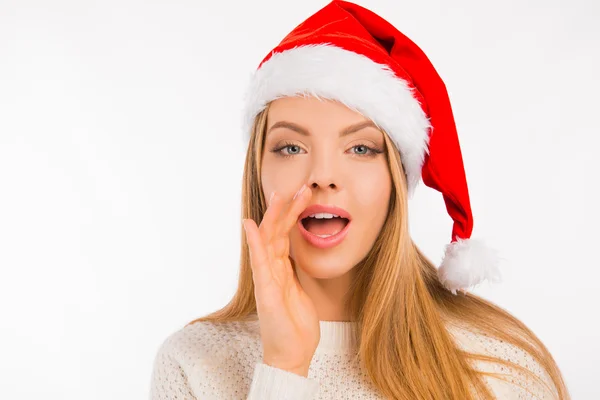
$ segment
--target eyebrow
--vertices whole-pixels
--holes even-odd
[[[267,134],[273,130],[277,128],[287,128],[296,132],[304,136],[310,136],[309,131],[302,127],[294,123],[287,121],[278,121],[269,128]],[[343,137],[352,133],[356,132],[360,130],[368,127],[372,127],[376,129],[380,129],[371,121],[367,120],[349,126],[340,131],[340,137]]]

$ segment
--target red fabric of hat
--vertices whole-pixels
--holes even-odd
[[[369,118],[387,133],[399,150],[407,179],[407,191],[411,197],[420,179],[428,186],[442,193],[448,214],[454,220],[450,244],[446,246],[444,258],[438,272],[440,280],[455,295],[458,289],[464,291],[485,280],[500,281],[497,255],[481,241],[471,238],[473,219],[460,146],[451,106],[445,85],[424,52],[413,42],[387,21],[372,11],[351,2],[334,0],[293,29],[261,62],[252,75],[246,93],[243,127],[244,139],[248,143],[254,118],[270,101],[286,96],[311,96],[338,101]]]

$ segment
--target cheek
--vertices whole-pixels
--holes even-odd
[[[269,157],[266,157],[263,162],[261,169],[261,178],[264,195],[267,200],[268,197],[273,190],[277,190],[278,194],[287,197],[293,196],[300,187],[302,183],[302,179],[304,175],[302,168],[294,168],[291,162],[287,163],[283,163],[273,160]]]
[[[378,165],[371,169],[364,169],[361,173],[357,173],[350,181],[352,196],[354,200],[356,210],[364,210],[365,214],[373,215],[374,212],[378,211],[387,212],[387,206],[391,192],[391,177],[386,165]]]

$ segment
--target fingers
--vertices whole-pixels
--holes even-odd
[[[245,219],[243,222],[246,238],[249,248],[251,267],[253,272],[252,274],[255,286],[261,287],[270,277],[271,273],[269,264],[270,260],[267,252],[267,248],[263,241],[258,228],[254,220],[250,219]]]
[[[262,236],[265,243],[268,243],[272,240],[275,233],[275,228],[278,222],[278,220],[284,207],[285,203],[278,193],[274,192],[273,191],[270,201],[268,201],[267,208],[260,225],[259,230]]]
[[[292,200],[286,202],[277,192],[273,193],[259,228],[254,221],[248,218],[244,223],[244,227],[250,252],[252,268],[257,279],[262,282],[273,277],[273,264],[279,257],[288,257],[289,245],[288,234],[297,221],[300,214],[306,207],[312,195],[312,191],[304,184],[298,191]]]
[[[271,243],[270,250],[275,258],[279,257],[286,258],[289,254],[290,243],[289,242],[289,233],[296,223],[297,223],[299,214],[305,209],[312,195],[312,191],[305,185],[302,186],[292,200],[288,202],[286,209],[282,213],[274,229],[273,236],[270,242]]]
[[[287,237],[287,235],[296,222],[299,215],[305,208],[307,203],[310,199],[312,194],[308,195],[305,192],[312,192],[304,183],[291,200],[285,201],[277,192],[273,192],[272,198],[259,228],[263,237],[264,243],[271,243],[284,237]]]
[[[298,191],[295,197],[290,203],[287,210],[284,215],[283,215],[277,228],[277,236],[288,237],[289,232],[297,222],[300,215],[306,208],[312,196],[312,190],[305,185]]]

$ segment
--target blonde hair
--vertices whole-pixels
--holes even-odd
[[[356,358],[361,368],[383,396],[393,399],[494,399],[493,395],[483,382],[484,374],[503,379],[503,375],[475,370],[470,361],[476,360],[499,363],[525,372],[541,382],[533,373],[512,362],[489,356],[461,351],[446,328],[447,324],[467,325],[485,334],[521,348],[532,356],[547,373],[556,389],[559,399],[571,399],[557,365],[547,348],[524,324],[501,308],[473,294],[454,295],[443,287],[437,276],[437,269],[415,245],[409,235],[407,215],[407,197],[406,180],[399,153],[385,133],[387,159],[393,183],[388,215],[380,233],[368,255],[356,266],[356,276],[346,305],[356,325],[358,342]],[[267,207],[261,186],[261,164],[268,110],[269,106],[255,118],[247,152],[243,178],[242,201],[242,218],[253,218],[259,224]],[[240,321],[256,314],[256,307],[248,247],[241,231],[241,260],[238,287],[231,301],[221,309],[189,323]]]

